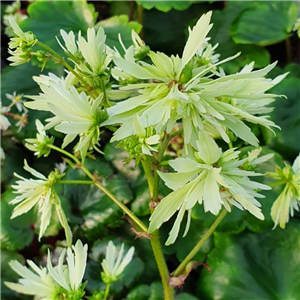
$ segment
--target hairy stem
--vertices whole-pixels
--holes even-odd
[[[173,300],[174,298],[174,289],[169,284],[169,272],[161,247],[158,229],[151,234],[151,244],[155,259],[157,264],[161,279],[163,287],[164,293],[164,300]]]
[[[129,209],[121,202],[109,191],[99,182],[97,181],[95,176],[80,162],[80,160],[70,153],[53,145],[49,144],[48,147],[61,153],[71,158],[76,162],[77,166],[77,167],[81,168],[86,175],[92,180],[94,185],[98,188],[105,194],[116,204],[123,210],[123,212],[127,214],[132,220],[135,223],[145,232],[149,231],[148,230],[147,226],[136,216],[132,213],[130,209]]]
[[[222,220],[226,215],[227,214],[227,210],[224,208],[215,221],[208,230],[199,241],[196,245],[186,257],[172,274],[175,278],[176,277],[180,275],[184,272],[186,265],[190,262],[200,249],[204,243],[211,235]]]
[[[151,234],[151,240],[150,240],[152,248],[162,282],[164,293],[164,300],[174,300],[174,289],[169,284],[169,272],[162,250],[159,235],[159,231],[157,230]],[[151,170],[149,166],[146,162],[143,162],[143,165],[148,182],[151,201],[158,201],[158,176],[156,171],[154,177],[154,179]],[[151,213],[154,211],[151,209]]]
[[[99,97],[98,96],[98,95],[94,90],[93,92],[93,87],[91,86],[76,72],[75,71],[63,58],[63,57],[51,48],[44,44],[38,41],[36,44],[42,48],[46,50],[59,60],[75,77],[82,83],[85,85],[95,98]]]
[[[145,174],[148,184],[150,197],[152,200],[153,196],[154,185],[152,172],[150,166],[146,163],[148,162],[142,161],[141,161]]]
[[[61,184],[78,184],[89,185],[93,185],[94,183],[93,181],[79,180],[61,180],[56,183]]]

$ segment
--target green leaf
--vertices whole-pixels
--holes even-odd
[[[193,1],[136,1],[138,4],[143,6],[144,8],[149,10],[150,9],[155,8],[158,10],[165,12],[167,12],[173,9],[181,11],[186,9],[190,7]]]
[[[221,11],[214,11],[212,18],[212,22],[214,25],[209,35],[211,38],[210,44],[214,45],[218,43],[219,45],[215,51],[221,55],[220,59],[224,59],[228,57],[232,56],[241,51],[241,55],[234,60],[228,62],[222,65],[222,67],[226,73],[235,73],[239,71],[242,67],[254,61],[255,63],[254,68],[262,68],[266,66],[270,63],[270,56],[267,50],[260,46],[256,45],[240,45],[235,44],[230,35],[230,29],[231,25],[238,15],[248,7],[251,6],[251,2],[249,1],[242,3],[238,1],[228,2],[228,7]]]
[[[153,282],[150,286],[145,284],[139,285],[133,289],[128,293],[126,299],[124,300],[162,300],[164,299],[163,295],[163,291],[162,284],[159,282]],[[187,299],[190,300],[198,300],[195,298],[191,299]],[[185,299],[181,298],[181,300]]]
[[[12,94],[15,90],[19,94],[26,94],[28,95],[33,94],[37,94],[40,90],[38,85],[32,78],[33,76],[37,76],[41,73],[39,68],[33,66],[29,64],[24,64],[16,67],[8,66],[2,71],[1,82],[2,87],[1,92],[1,96],[4,106],[11,102],[5,98],[5,94],[8,93]]]
[[[114,16],[108,19],[98,22],[95,27],[98,28],[101,26],[103,27],[107,36],[106,44],[111,47],[116,47],[119,51],[123,52],[123,48],[120,46],[118,35],[120,34],[123,42],[126,47],[128,47],[132,44],[131,33],[132,29],[138,33],[142,30],[142,25],[134,21],[129,22],[128,15],[120,15],[118,16]]]
[[[278,2],[272,1],[268,2],[264,1],[252,2],[252,6],[242,12],[234,22],[231,28],[231,33],[233,40],[237,43],[246,44],[269,45],[277,43],[288,38],[297,16],[297,4],[291,1],[284,1]]]
[[[38,1],[30,4],[28,10],[29,18],[23,21],[19,26],[25,31],[32,31],[40,41],[46,44],[51,48],[58,50],[62,53],[62,50],[58,44],[55,37],[60,35],[60,28],[68,32],[72,30],[75,34],[80,31],[84,35],[89,27],[91,27],[95,24],[96,14],[93,5],[85,3],[87,1]]]
[[[13,251],[22,249],[30,244],[33,239],[34,235],[31,225],[35,223],[35,215],[33,210],[14,219],[10,219],[12,212],[13,207],[7,203],[15,198],[15,195],[12,190],[8,190],[2,195],[1,204],[1,247],[8,250]]]
[[[215,247],[208,256],[207,262],[211,269],[211,273],[202,272],[197,287],[197,294],[206,299],[229,299],[236,300],[240,299],[255,300],[260,299],[269,300],[298,299],[300,282],[300,258],[299,254],[300,248],[300,239],[299,234],[300,226],[299,222],[291,222],[288,225],[286,230],[278,229],[259,234],[245,233],[241,235],[228,235],[219,233],[215,233]]]
[[[175,300],[198,300],[200,299],[190,294],[186,293],[181,293],[179,294],[175,297]]]
[[[144,39],[147,45],[154,51],[158,51],[163,52],[168,55],[173,54],[178,54],[181,56],[185,44],[187,39],[187,27],[190,26],[195,25],[197,20],[201,17],[202,14],[208,11],[205,3],[198,3],[193,5],[186,10],[182,11],[171,10],[166,13],[154,9],[148,10],[144,10],[143,14],[144,20],[143,25]]]
[[[151,290],[149,286],[144,284],[143,285],[139,285],[129,292],[126,298],[126,300],[142,300],[149,299],[149,298],[151,294]]]
[[[1,179],[2,189],[5,190],[5,187],[10,185],[11,181],[13,181],[17,178],[13,174],[16,173],[26,177],[28,173],[23,169],[24,159],[28,157],[25,152],[21,157],[20,152],[24,152],[24,149],[17,144],[12,138],[4,135],[1,139],[1,146],[5,153],[5,160],[1,161]]]
[[[277,98],[273,106],[275,107],[273,112],[271,113],[271,117],[277,125],[281,126],[281,131],[276,130],[276,135],[271,146],[284,155],[289,158],[294,157],[299,153],[300,149],[299,138],[300,140],[300,116],[299,112],[300,98],[300,91],[299,78],[288,76],[279,84],[272,89],[271,92],[281,95],[285,95],[288,99],[282,98]]]
[[[146,216],[150,214],[149,204],[150,198],[148,184],[144,175],[141,175],[137,180],[137,185],[134,190],[134,196],[135,198],[131,204],[131,209],[134,214],[138,216]]]

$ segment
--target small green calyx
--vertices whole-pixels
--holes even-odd
[[[55,294],[55,299],[60,300],[80,300],[84,299],[82,297],[86,294],[81,286],[78,290],[74,291],[68,291],[62,288],[58,290],[56,296]]]
[[[143,46],[142,49],[141,47],[137,53],[135,53],[134,57],[136,60],[140,60],[146,57],[150,51],[150,47],[148,46]]]
[[[101,277],[102,281],[106,284],[111,284],[113,282],[117,281],[119,278],[119,276],[109,276],[104,273],[106,272],[101,272]]]
[[[184,68],[180,76],[179,81],[178,83],[181,84],[187,83],[188,81],[192,79],[193,66],[193,62],[191,60]]]
[[[50,154],[51,150],[52,149],[47,146],[52,145],[53,145],[54,141],[54,138],[45,136],[42,140],[38,139],[28,139],[24,140],[27,142],[25,145],[29,150],[34,151],[38,158],[43,156],[46,157]]]
[[[109,118],[108,114],[106,110],[107,109],[99,109],[96,114],[95,117],[95,125],[98,126],[99,126],[105,121]]]

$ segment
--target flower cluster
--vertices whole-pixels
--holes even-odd
[[[17,23],[14,17],[9,15],[8,20],[14,33],[17,36],[12,38],[11,39],[9,43],[9,52],[12,56],[7,59],[12,62],[11,64],[12,66],[16,66],[24,63],[30,61],[31,57],[31,48],[37,43],[37,39],[33,33],[29,32],[23,32]]]
[[[262,174],[246,170],[242,167],[248,159],[248,157],[239,161],[238,157],[240,152],[235,149],[230,149],[224,152],[218,146],[212,137],[200,131],[196,149],[184,157],[169,161],[169,165],[178,173],[163,173],[158,171],[159,175],[163,180],[167,186],[174,190],[159,203],[150,219],[150,224],[149,231],[150,233],[159,227],[168,220],[179,210],[178,214],[166,244],[172,244],[177,238],[182,220],[186,211],[188,212],[188,217],[187,226],[184,235],[188,232],[192,209],[197,203],[202,204],[203,202],[205,212],[210,212],[216,215],[220,212],[222,205],[231,212],[231,205],[235,206],[240,209],[247,210],[262,221],[264,217],[259,207],[262,205],[254,198],[263,198],[264,196],[256,192],[257,189],[268,190],[269,186],[254,181],[250,181],[249,176],[260,176]]]
[[[53,75],[49,76],[50,77],[34,78],[39,84],[43,92],[38,96],[34,96],[30,97],[35,101],[26,102],[26,106],[33,109],[48,111],[52,112],[55,116],[47,120],[49,122],[45,127],[46,130],[54,127],[58,131],[66,134],[62,147],[65,147],[73,141],[78,136],[80,137],[79,141],[75,148],[76,152],[80,152],[83,159],[86,155],[88,150],[97,149],[97,145],[99,141],[100,130],[100,126],[107,117],[106,112],[101,108],[102,94],[95,100],[91,99],[83,92],[79,93],[73,85],[66,89],[67,83]]]
[[[211,13],[207,13],[201,17],[193,29],[190,29],[190,34],[181,58],[177,56],[169,57],[163,53],[150,51],[148,55],[151,60],[152,64],[127,58],[128,54],[123,58],[117,55],[112,59],[119,70],[123,70],[138,81],[148,80],[152,82],[129,84],[120,89],[138,92],[134,96],[108,108],[109,119],[102,125],[121,124],[120,129],[116,131],[112,140],[121,140],[131,135],[137,134],[132,126],[134,116],[138,114],[144,127],[153,126],[157,132],[165,131],[170,132],[178,120],[182,120],[185,144],[195,145],[198,130],[214,131],[229,144],[230,140],[228,133],[232,132],[240,138],[253,145],[258,147],[258,140],[244,121],[262,125],[270,129],[276,125],[263,114],[270,112],[270,108],[265,106],[274,101],[275,94],[264,94],[287,75],[285,74],[273,80],[266,79],[265,76],[277,63],[272,64],[261,70],[253,71],[253,63],[246,66],[238,73],[233,75],[227,75],[215,71],[218,65],[232,59],[236,56],[218,62],[218,57],[212,51],[216,48],[207,44],[206,36],[213,25],[209,25]],[[212,75],[217,76],[214,80]]]
[[[82,281],[86,267],[87,253],[88,245],[83,245],[79,239],[73,248],[64,249],[61,254],[57,266],[53,267],[51,260],[50,252],[48,252],[48,259],[46,268],[41,267],[39,268],[32,260],[26,260],[31,269],[24,266],[19,262],[15,260],[9,263],[11,268],[23,278],[19,279],[19,283],[5,282],[6,285],[11,289],[23,294],[30,295],[36,295],[42,300],[55,300],[60,299],[77,300],[81,300],[85,293],[84,290],[85,284],[82,284]],[[67,265],[63,263],[67,255]]]
[[[264,197],[257,191],[269,189],[266,185],[250,180],[250,176],[262,176],[248,167],[266,160],[270,156],[258,158],[259,150],[252,151],[245,159],[239,159],[240,151],[234,148],[224,151],[219,147],[214,139],[221,139],[231,146],[232,139],[239,138],[256,147],[260,144],[248,123],[257,124],[271,130],[276,126],[267,116],[273,110],[269,105],[279,96],[266,92],[284,78],[287,74],[279,76],[272,80],[265,77],[276,66],[276,62],[260,70],[254,70],[254,62],[247,65],[236,74],[228,75],[218,66],[235,58],[240,54],[221,60],[215,52],[217,45],[210,45],[207,35],[212,28],[210,11],[201,17],[193,28],[189,28],[189,36],[181,56],[177,55],[168,56],[164,53],[152,51],[133,30],[132,35],[132,45],[126,49],[119,35],[119,41],[124,51],[120,52],[107,46],[104,28],[88,28],[86,38],[79,33],[60,31],[62,40],[57,39],[73,67],[64,62],[68,75],[62,79],[54,75],[34,77],[42,92],[37,96],[29,96],[33,101],[26,102],[26,106],[33,109],[51,112],[54,116],[49,118],[45,127],[37,121],[38,133],[36,139],[27,139],[27,147],[40,156],[49,154],[49,146],[54,141],[46,135],[45,130],[52,128],[65,134],[62,149],[78,139],[73,149],[83,160],[93,150],[99,151],[100,127],[106,127],[114,131],[111,142],[118,141],[118,147],[122,147],[137,161],[150,159],[158,170],[162,167],[158,158],[167,145],[162,146],[175,126],[181,126],[183,134],[184,146],[181,157],[171,160],[169,164],[176,172],[167,174],[157,170],[159,176],[173,191],[159,203],[151,217],[149,232],[156,230],[178,211],[178,214],[166,244],[171,244],[176,240],[185,212],[188,211],[187,233],[191,218],[191,212],[196,203],[203,204],[205,211],[217,215],[223,206],[230,212],[232,206],[248,211],[259,219],[264,219],[257,198]],[[26,169],[38,178],[38,180],[27,180],[17,175],[20,179],[15,187],[19,196],[11,203],[19,205],[15,208],[13,217],[25,212],[37,203],[42,216],[41,237],[50,221],[52,203],[56,207],[63,225],[68,233],[70,231],[61,208],[59,199],[53,188],[54,182],[60,178],[58,173],[51,173],[47,178],[25,165]],[[29,60],[31,47],[38,42],[31,32],[24,33],[13,19],[9,19],[17,37],[13,38],[10,43],[13,64],[16,65]],[[107,282],[115,281],[133,255],[131,248],[122,263],[123,245],[117,259],[115,247],[111,242],[108,247],[107,258],[102,264],[104,269],[104,277]],[[293,188],[297,179],[292,176],[286,177],[289,186],[285,192],[298,199]],[[274,203],[273,218],[277,220],[279,215],[277,207],[281,207],[282,199]],[[286,206],[296,207],[293,199]]]

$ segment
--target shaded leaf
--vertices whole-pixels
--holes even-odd
[[[12,190],[8,190],[2,195],[1,204],[1,247],[8,250],[13,251],[22,249],[26,246],[30,244],[33,238],[34,234],[31,225],[35,223],[35,215],[33,210],[16,218],[10,219],[12,213],[13,207],[7,203],[16,197]]]
[[[300,149],[299,138],[300,140],[300,116],[299,112],[300,102],[300,91],[299,78],[289,76],[271,90],[272,93],[276,93],[280,95],[285,95],[288,99],[282,98],[277,98],[273,105],[275,108],[273,112],[271,113],[271,117],[277,125],[281,126],[281,131],[276,130],[276,135],[273,141],[272,147],[273,147],[279,152],[288,157],[295,156],[299,153]]]
[[[173,9],[181,11],[186,9],[190,7],[193,1],[136,1],[138,4],[143,6],[144,8],[149,10],[150,9],[155,8],[163,12],[167,12]]]
[[[107,36],[106,44],[111,47],[116,47],[119,51],[123,52],[123,48],[121,46],[119,42],[118,35],[120,34],[123,42],[126,47],[128,47],[132,44],[131,33],[132,29],[138,33],[142,30],[142,25],[134,21],[129,22],[128,15],[120,15],[118,16],[114,16],[108,19],[98,22],[95,27],[97,28],[101,26],[103,27]]]
[[[48,46],[62,53],[62,50],[56,40],[55,36],[59,36],[60,29],[63,29],[68,32],[72,30],[75,34],[80,31],[84,35],[89,27],[91,27],[95,24],[96,14],[93,5],[85,3],[87,1],[38,1],[30,4],[28,10],[29,17],[20,24],[20,27],[25,31],[32,31],[40,41],[44,43]]]
[[[278,229],[259,234],[245,233],[242,235],[228,235],[220,233],[215,233],[215,247],[208,256],[207,262],[211,268],[211,273],[202,272],[200,278],[200,282],[197,286],[197,292],[205,299],[245,299],[249,300],[266,299],[264,300],[298,299],[300,282],[300,258],[299,254],[300,246],[299,232],[300,228],[299,222],[291,222],[288,225],[286,230]]]
[[[247,44],[270,45],[281,41],[289,37],[289,34],[293,27],[297,14],[297,4],[291,1],[284,1],[278,2],[272,1],[268,2],[264,1],[257,1],[252,3],[251,7],[243,11],[233,23],[230,32],[235,43]]]

